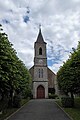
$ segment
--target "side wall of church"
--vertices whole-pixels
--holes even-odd
[[[29,71],[32,78],[32,82],[34,78],[34,66],[30,68]]]
[[[55,85],[55,94],[59,95],[60,93],[59,94],[59,89],[58,85],[57,76],[55,75],[54,83]]]
[[[55,74],[48,68],[48,87],[51,88],[55,88],[55,83],[54,82],[55,78]]]

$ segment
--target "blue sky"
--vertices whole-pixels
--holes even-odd
[[[48,64],[49,68],[53,70],[56,73],[61,65],[63,64],[63,61],[66,61],[73,47],[77,48],[76,47],[80,38],[80,0],[5,0],[4,2],[1,0],[0,1],[0,22],[3,26],[4,30],[8,35],[10,41],[17,52],[17,54],[21,60],[25,63],[28,68],[30,68],[34,63],[33,64],[34,56],[34,42],[36,41],[39,30],[39,24],[43,25],[42,26],[42,32],[44,40],[45,41],[47,42],[47,54]]]

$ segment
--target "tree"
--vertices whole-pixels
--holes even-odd
[[[65,94],[68,94],[70,91],[72,99],[73,97],[73,93],[79,93],[80,91],[80,41],[77,48],[78,49],[73,49],[73,51],[70,56],[69,58],[63,65],[59,70],[57,73],[57,78],[59,86],[62,91],[64,91]]]
[[[0,24],[0,93],[2,96],[2,100],[4,100],[4,97],[7,96],[8,100],[9,98],[12,104],[13,96],[14,91],[18,93],[24,93],[26,91],[30,91],[31,93],[31,77],[28,71],[28,70],[21,60],[18,58],[14,49],[12,46],[12,45],[9,41],[7,35],[4,33],[3,32],[2,26]]]

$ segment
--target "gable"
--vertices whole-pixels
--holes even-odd
[[[48,87],[51,88],[55,88],[55,86],[56,74],[47,67],[48,80]],[[34,66],[32,66],[29,70],[30,73],[33,81],[34,78]]]

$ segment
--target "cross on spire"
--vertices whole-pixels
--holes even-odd
[[[37,41],[36,42],[40,43],[44,43],[44,41],[41,31],[41,24],[39,24],[39,35],[38,33]]]
[[[39,24],[39,32],[41,29],[41,24]]]

